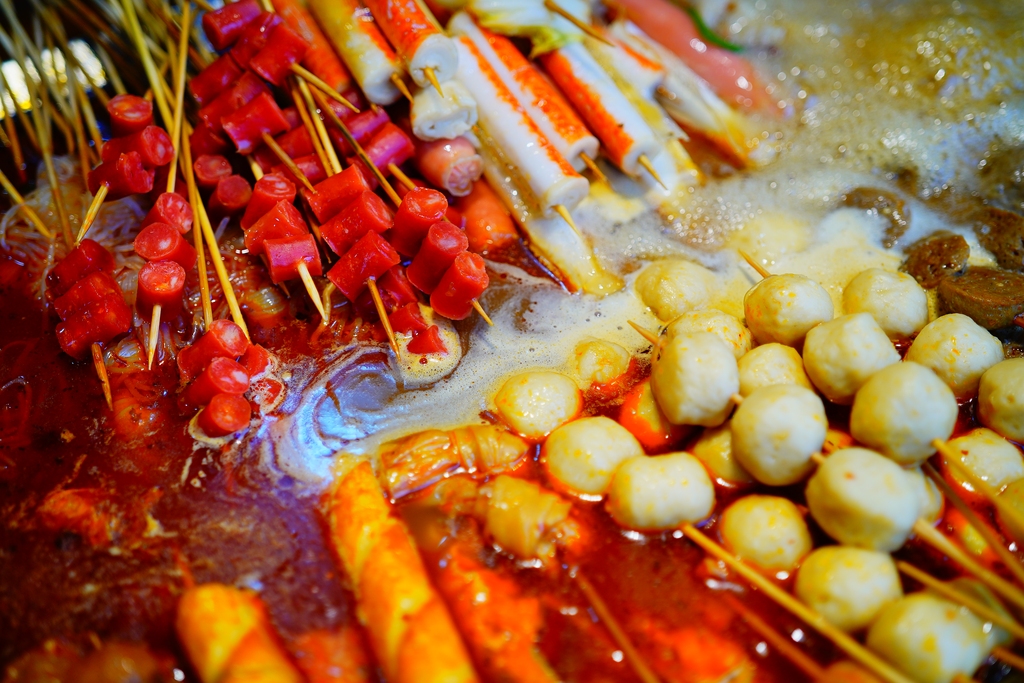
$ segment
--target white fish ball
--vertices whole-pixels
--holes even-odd
[[[714,487],[705,469],[695,457],[687,453],[679,452],[654,456],[635,456],[623,462],[615,472],[608,494],[607,509],[614,520],[626,528],[643,531],[654,531],[674,528],[684,523],[692,523],[708,518],[715,504]]]
[[[903,596],[899,574],[892,558],[888,553],[845,546],[826,546],[813,551],[803,561],[797,575],[794,592],[801,601],[819,613],[835,626],[847,632],[857,631],[868,626],[883,608]]]
[[[715,309],[705,309],[682,314],[671,322],[666,329],[665,336],[670,339],[680,334],[695,332],[708,332],[716,335],[731,348],[737,360],[749,352],[752,346],[752,334],[738,319],[731,315]]]
[[[738,393],[739,383],[737,363],[731,349],[718,337],[706,331],[679,335],[663,344],[652,365],[651,386],[659,406],[672,424],[685,424],[705,426],[718,426],[726,420],[732,408],[732,395]]]
[[[582,407],[582,396],[574,380],[562,374],[549,371],[530,371],[513,376],[506,381],[495,396],[495,403],[498,414],[516,432],[527,438],[536,439],[542,438],[561,425],[571,420],[578,415]]]
[[[754,348],[738,360],[740,384],[740,394],[745,397],[762,387],[780,384],[794,384],[810,389],[814,388],[805,372],[803,361],[799,353],[792,347],[777,343],[768,343]]]
[[[907,351],[905,359],[925,366],[933,370],[953,391],[956,396],[961,398],[971,396],[977,391],[982,373],[1004,359],[1002,344],[990,332],[973,321],[970,317],[960,314],[949,314],[940,317],[925,326]]]
[[[1018,448],[995,432],[986,428],[978,428],[948,442],[949,449],[960,457],[960,464],[976,477],[985,482],[998,491],[1007,485],[1024,477],[1024,458]],[[949,467],[949,474],[960,483],[967,483],[955,467]]]
[[[774,342],[796,347],[802,344],[807,333],[814,326],[832,319],[834,314],[833,302],[827,291],[817,282],[805,276],[796,274],[783,274],[766,277],[749,290],[744,297],[744,306],[746,323],[758,344]]]
[[[1014,358],[999,362],[984,373],[979,386],[978,413],[979,419],[983,424],[1008,439],[1018,442],[1024,442],[1024,358]]]
[[[900,356],[888,337],[868,313],[858,313],[842,316],[819,325],[808,332],[803,349],[803,361],[808,376],[815,386],[828,400],[838,404],[849,404],[860,387],[874,374],[885,367],[900,362]]]
[[[609,341],[593,339],[584,341],[577,345],[574,352],[575,368],[579,380],[587,386],[598,384],[606,384],[622,376],[628,371],[631,359],[629,352],[621,346]]]
[[[844,310],[847,314],[868,312],[891,339],[908,339],[918,332],[927,324],[929,313],[926,293],[913,277],[905,273],[895,272],[877,268],[873,268],[861,272],[850,281],[843,293]]]
[[[919,518],[932,525],[936,524],[940,519],[945,506],[944,496],[935,482],[924,474],[920,467],[914,467],[904,470],[905,474],[910,478],[919,497],[921,506],[919,514]]]
[[[705,429],[692,448],[693,453],[704,465],[716,479],[730,485],[746,485],[755,482],[754,478],[737,462],[732,449],[732,442],[731,421],[718,427]]]
[[[663,260],[651,264],[644,269],[638,277],[635,284],[636,290],[644,304],[650,308],[660,320],[667,321],[706,305],[715,280],[714,274],[699,264],[684,260]]]
[[[721,515],[719,529],[723,544],[737,556],[765,571],[777,574],[792,571],[813,547],[807,525],[801,512],[792,501],[781,497],[761,495],[748,495],[732,503]]]
[[[542,448],[542,456],[548,474],[564,488],[576,494],[589,495],[603,495],[608,489],[614,473],[621,463],[630,458],[644,454],[642,447],[630,432],[608,417],[599,416],[580,419],[560,427],[551,433]]]

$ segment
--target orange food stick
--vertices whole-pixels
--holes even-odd
[[[302,36],[311,46],[303,60],[303,64],[306,68],[340,93],[352,86],[352,76],[333,49],[323,32],[303,5],[296,0],[272,0],[275,10],[289,26]]]

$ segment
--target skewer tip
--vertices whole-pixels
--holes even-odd
[[[749,266],[753,269],[763,278],[771,277],[772,273],[765,268],[759,263],[748,253],[742,250],[738,250],[739,255],[746,261]]]
[[[632,320],[627,320],[628,324],[647,341],[656,346],[660,345],[660,341],[657,334],[641,326]]]
[[[581,159],[594,176],[596,181],[607,183],[608,179],[607,177],[599,167],[594,159],[585,153],[580,153],[580,157]]]
[[[660,185],[668,192],[669,188],[657,172],[647,155],[644,154],[639,156],[638,162],[656,181]]]
[[[387,336],[392,349],[397,356],[400,352],[396,338],[378,289],[376,283],[376,277],[370,277],[366,283]]]
[[[476,311],[484,320],[489,326],[495,325],[486,312],[475,298],[472,302],[473,307]]]
[[[413,97],[406,84],[399,73],[395,72],[391,76],[390,80],[405,98],[412,103]]]
[[[439,95],[443,100],[444,96],[443,91],[434,71],[432,67],[424,67],[424,74],[428,80],[435,89]]]
[[[147,355],[147,369],[151,371],[157,344],[159,337],[159,333],[161,321],[161,314],[162,310],[161,305],[157,304],[153,306],[151,324],[149,333]]]
[[[108,185],[104,183],[98,189],[89,206],[75,241],[75,247],[79,244],[85,236],[98,214],[99,210],[107,195],[109,190]]]
[[[298,264],[297,269],[306,291],[322,319],[326,319],[326,315],[320,292],[318,291],[306,264],[303,260]]]
[[[583,21],[563,8],[552,0],[545,0],[544,6],[548,10],[557,14],[567,20],[589,36],[611,47],[616,47],[614,44],[592,26]]]
[[[580,238],[584,237],[576,225],[569,211],[564,205],[559,204],[552,207],[555,212],[565,220],[565,221]]]

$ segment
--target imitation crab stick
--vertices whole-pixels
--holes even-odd
[[[457,137],[470,131],[477,120],[477,109],[476,102],[465,88],[457,81],[451,80],[441,84],[440,92],[433,88],[420,88],[413,97],[410,112],[410,121],[413,134],[419,139],[429,141]]]
[[[287,24],[311,45],[302,62],[312,73],[338,92],[343,92],[351,86],[352,82],[351,74],[335,53],[326,37],[304,6],[295,0],[271,0],[274,8]]]
[[[368,632],[371,645],[387,679],[396,683],[459,683],[477,680],[469,655],[445,605],[431,584],[420,556],[404,525],[391,514],[391,508],[369,464],[364,461],[342,477],[325,496],[324,512],[329,528],[329,543],[339,563],[348,574],[359,608],[358,613]]]
[[[411,78],[420,87],[435,87],[454,78],[459,58],[452,40],[444,34],[429,11],[417,0],[368,0],[364,2],[383,32],[405,64]]]

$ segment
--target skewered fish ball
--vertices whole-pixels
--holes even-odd
[[[737,364],[731,349],[718,337],[706,331],[679,335],[663,344],[652,365],[651,384],[656,400],[667,418],[674,424],[685,424],[717,427],[726,420],[732,408],[731,396],[739,391],[739,381]]]
[[[946,600],[922,591],[905,597],[885,608],[868,631],[867,646],[916,681],[923,683],[950,683],[957,673],[970,676],[986,657],[988,650],[983,623],[966,609]]]
[[[918,518],[932,525],[936,524],[941,518],[945,503],[943,495],[934,481],[923,473],[920,466],[904,470],[905,474],[910,478],[919,496],[921,507]]]
[[[802,344],[806,335],[814,326],[832,319],[834,314],[833,302],[829,294],[820,284],[805,276],[796,274],[783,274],[766,277],[749,290],[744,297],[744,306],[746,323],[758,344],[774,342],[796,347]]]
[[[837,451],[827,458],[809,480],[806,490],[806,499],[812,517],[830,537],[845,545],[887,552],[891,552],[904,544],[920,514],[922,501],[919,491],[912,479],[894,462],[870,450],[859,448],[848,448]]]
[[[616,470],[624,461],[632,457],[644,455],[642,447],[633,435],[622,426],[607,417],[600,416],[576,420],[553,431],[544,444],[542,454],[549,475],[562,486],[577,494],[588,495],[602,495],[606,493]]]
[[[675,528],[684,523],[693,523],[707,518],[715,504],[714,487],[705,469],[694,456],[683,452],[654,456],[635,456],[623,462],[615,472],[609,491],[607,507],[612,518],[621,525],[634,530],[651,531]]]
[[[961,457],[960,464],[976,477],[987,483],[998,491],[1007,485],[1024,477],[1024,458],[1018,448],[990,429],[979,428],[948,442],[949,449]],[[962,484],[966,483],[955,467],[950,467],[949,475]]]
[[[849,404],[860,387],[874,374],[885,367],[900,362],[900,356],[886,334],[868,313],[858,313],[843,316],[819,325],[808,332],[803,349],[803,361],[808,376],[815,386],[828,400],[838,404]]]
[[[932,369],[953,391],[957,397],[971,396],[977,391],[982,373],[1004,359],[1002,344],[996,338],[966,315],[958,314],[948,314],[938,318],[924,327],[907,352],[905,359]]]
[[[813,388],[806,374],[800,354],[792,347],[777,343],[768,343],[754,348],[738,360],[740,384],[740,394],[745,397],[762,387],[780,384],[789,384],[798,385],[809,389]]]
[[[827,419],[822,401],[813,391],[794,385],[774,385],[757,390],[745,399],[737,409],[732,420],[732,449],[737,462],[761,483],[776,486],[788,485],[802,480],[814,467],[810,457],[822,449],[828,426]]]
[[[1015,358],[1002,361],[992,367],[983,374],[979,387],[978,412],[979,420],[986,426],[1008,439],[1019,442],[1024,442],[1024,358]]]
[[[574,354],[576,372],[581,382],[588,386],[596,384],[606,384],[622,376],[628,371],[631,357],[628,351],[620,345],[603,340],[591,339],[582,342],[576,346]]]
[[[781,497],[760,495],[748,495],[731,504],[720,516],[720,533],[724,545],[740,558],[768,572],[776,573],[792,571],[813,546],[806,523],[797,506],[789,500]]]
[[[714,282],[714,274],[699,264],[683,260],[664,260],[650,264],[638,277],[635,284],[636,290],[644,304],[651,309],[659,319],[667,321],[705,305]]]
[[[842,631],[852,632],[867,627],[885,606],[901,598],[903,594],[899,574],[891,556],[887,553],[845,546],[827,546],[813,551],[802,561],[793,591],[799,599]]]
[[[698,458],[716,479],[730,485],[746,485],[755,482],[754,478],[737,462],[732,449],[732,436],[731,423],[728,422],[718,427],[706,429],[692,447],[693,454]]]
[[[547,371],[532,371],[516,375],[507,380],[495,396],[495,405],[500,416],[514,431],[527,438],[534,439],[542,438],[561,425],[573,419],[582,409],[582,398],[576,383],[570,378],[559,373]]]
[[[993,611],[1009,619],[1013,618],[1002,603],[984,583],[978,580],[966,577],[959,577],[946,582],[949,587],[981,603]],[[986,628],[986,652],[997,645],[1008,645],[1013,642],[1014,636],[1003,628],[991,622],[991,628]],[[930,594],[935,592],[927,589]]]
[[[893,272],[878,268],[872,268],[862,272],[852,279],[844,290],[843,297],[844,310],[847,314],[860,313],[869,313],[890,339],[908,339],[921,330],[928,323],[928,305],[926,292],[913,277],[905,273]]]
[[[851,434],[858,442],[876,450],[902,465],[915,465],[926,459],[936,451],[931,442],[936,439],[948,439],[952,432],[958,415],[958,406],[952,391],[934,372],[924,366],[911,362],[903,362],[886,367],[868,379],[857,393],[854,401],[850,419]]]
[[[664,333],[669,340],[682,333],[701,332],[709,332],[721,338],[732,350],[737,361],[752,349],[752,334],[736,317],[712,308],[682,314],[669,324]]]

